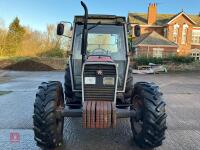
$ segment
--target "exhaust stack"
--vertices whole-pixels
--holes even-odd
[[[82,32],[82,37],[81,50],[82,60],[82,64],[85,62],[86,58],[87,43],[88,29],[87,30],[88,16],[88,11],[87,7],[83,1],[81,1],[81,5],[83,6],[85,12],[84,17],[84,26]]]

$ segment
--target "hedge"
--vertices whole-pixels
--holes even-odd
[[[160,64],[173,63],[178,63],[176,64],[185,63],[191,63],[195,60],[192,57],[188,56],[168,56],[170,57],[163,58],[147,57],[149,58],[145,57],[141,57],[133,58],[132,61],[136,62],[137,65],[148,65],[150,63]]]

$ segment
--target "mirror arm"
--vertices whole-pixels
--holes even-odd
[[[129,25],[130,27],[131,23],[127,22],[125,23],[125,24],[127,28],[127,32],[130,33]]]
[[[72,38],[72,37],[65,35],[61,35],[70,39]]]
[[[66,24],[70,24],[72,26],[69,28],[72,28],[73,24],[71,22],[65,21],[61,21],[60,23]]]

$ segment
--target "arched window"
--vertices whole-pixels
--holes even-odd
[[[173,36],[173,40],[176,44],[178,42],[178,38],[179,26],[180,25],[176,24],[174,26]]]
[[[183,25],[182,37],[181,44],[186,44],[187,43],[187,39],[188,25],[186,24]]]

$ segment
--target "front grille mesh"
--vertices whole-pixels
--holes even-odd
[[[115,92],[116,76],[116,70],[115,65],[93,64],[86,64],[84,70],[84,77],[96,77],[96,84],[94,85],[90,85],[84,84],[84,100],[87,101],[97,101],[101,100],[108,101],[114,101]],[[103,77],[114,77],[115,79],[115,84],[113,85],[103,85]],[[99,70],[100,70],[104,73],[102,75],[98,75],[97,72]]]

